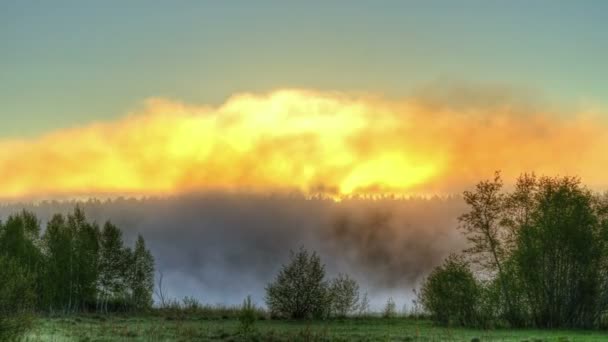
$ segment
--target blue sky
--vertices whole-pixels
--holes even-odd
[[[256,1],[26,1],[3,0],[0,4],[0,138],[36,135],[53,129],[120,117],[149,97],[160,96],[196,103],[217,104],[232,94],[243,91],[262,92],[285,87],[300,87],[327,90],[371,92],[391,97],[405,96],[418,87],[443,80],[505,85],[538,91],[551,102],[564,103],[587,101],[604,105],[608,102],[608,38],[608,1],[308,1],[304,2]]]

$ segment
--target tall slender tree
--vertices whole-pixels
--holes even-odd
[[[98,286],[100,291],[100,303],[102,311],[107,311],[109,301],[117,301],[126,298],[127,284],[126,278],[129,259],[129,253],[124,247],[121,230],[110,222],[106,222],[101,233],[100,243],[99,270]]]
[[[72,255],[72,240],[70,231],[68,229],[64,215],[56,214],[52,218],[48,223],[42,239],[42,249],[45,256],[45,288],[43,295],[45,309],[51,311],[60,310],[67,311],[71,309],[70,304],[72,281],[73,258]]]
[[[508,254],[508,242],[511,238],[509,230],[505,229],[505,195],[501,192],[503,184],[500,174],[497,170],[493,180],[480,181],[476,186],[475,191],[464,191],[463,198],[471,210],[459,217],[460,226],[471,246],[464,252],[472,256],[473,260],[492,276],[496,276],[507,307],[507,318],[512,320],[515,315],[512,306],[511,294],[505,281],[506,277],[504,264]]]
[[[128,279],[129,280],[132,304],[136,310],[144,310],[149,308],[152,304],[153,300],[152,298],[154,286],[154,259],[151,253],[146,247],[144,238],[139,234],[132,254],[130,272]]]
[[[73,237],[73,255],[72,263],[74,267],[72,277],[73,277],[72,288],[75,300],[74,304],[76,309],[79,310],[94,306],[97,295],[97,286],[98,271],[99,237],[100,233],[97,225],[87,222],[84,212],[81,208],[77,206],[72,214],[68,216],[68,228],[71,232]]]

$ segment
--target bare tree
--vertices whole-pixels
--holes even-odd
[[[161,307],[165,307],[167,304],[168,295],[168,291],[164,288],[163,283],[164,275],[162,271],[159,271],[158,274],[159,274],[157,284],[155,291],[155,294],[159,301]]]

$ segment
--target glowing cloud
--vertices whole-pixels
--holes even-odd
[[[412,98],[397,102],[371,97],[298,90],[281,90],[265,95],[240,94],[232,97],[219,107],[193,106],[162,99],[148,100],[142,110],[115,121],[56,131],[34,139],[18,140],[0,140],[0,197],[11,198],[98,194],[166,194],[205,190],[292,191],[335,196],[386,193],[401,194],[454,192],[500,169],[510,178],[526,170],[549,174],[576,174],[592,185],[603,186],[608,159],[604,149],[608,144],[608,125],[596,115],[582,112],[566,116],[501,100],[465,105],[447,100],[435,101]]]

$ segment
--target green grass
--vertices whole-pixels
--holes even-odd
[[[35,322],[33,330],[25,337],[24,341],[255,341],[470,341],[476,337],[481,341],[560,341],[608,341],[608,333],[601,331],[537,330],[520,329],[516,330],[500,329],[496,330],[452,329],[433,326],[430,322],[399,318],[391,319],[376,318],[305,322],[262,320],[255,322],[256,332],[248,336],[239,333],[239,322],[235,319],[212,319],[193,318],[176,320],[159,317],[85,316],[58,318],[38,318]]]

